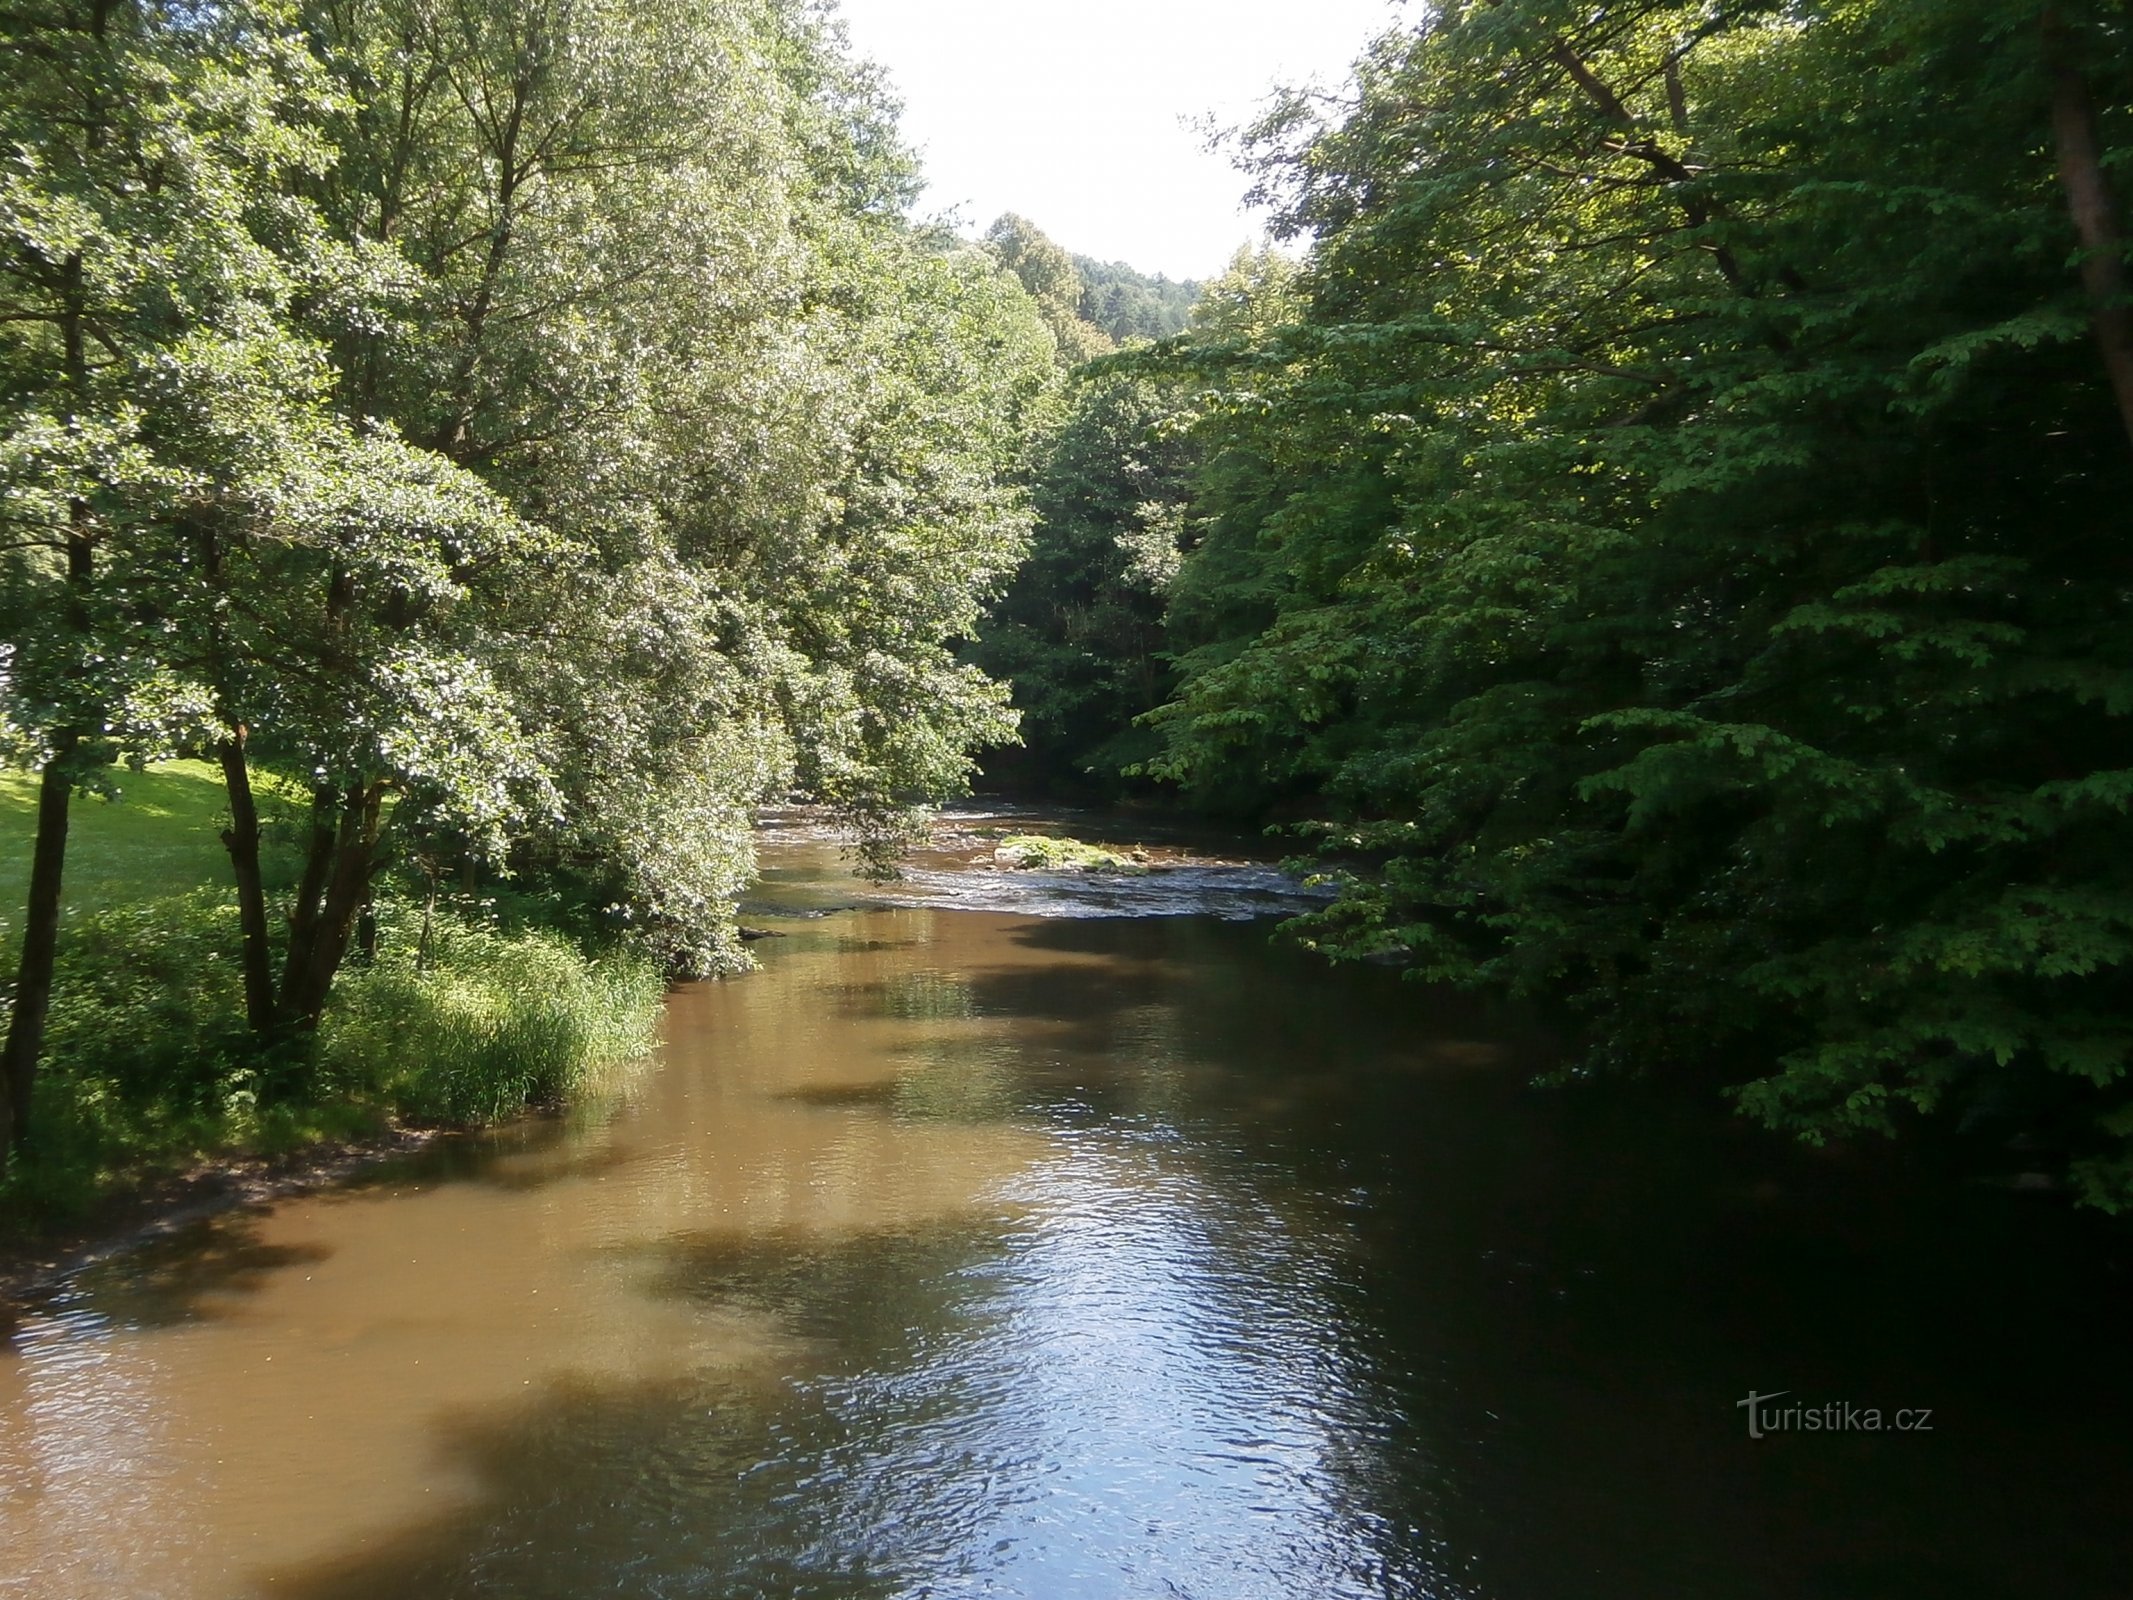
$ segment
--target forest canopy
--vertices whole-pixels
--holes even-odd
[[[2133,144],[2133,35],[2113,9],[1877,0],[1831,5],[1449,3],[1372,47],[1344,105],[1302,95],[1279,102],[1246,138],[1260,188],[1303,258],[1250,254],[1204,293],[1185,339],[1086,369],[1038,489],[1040,594],[1018,587],[992,645],[1029,713],[1033,764],[1174,785],[1200,808],[1305,824],[1339,897],[1298,929],[1317,949],[1575,1006],[1588,1068],[1725,1077],[1746,1112],[1815,1140],[1919,1121],[2055,1152],[2088,1202],[2133,1206],[2133,745],[2133,567],[2133,309],[2119,190]]]
[[[1103,329],[1114,341],[1159,340],[1184,332],[1204,285],[1194,280],[1173,280],[1161,274],[1151,277],[1122,262],[1105,262],[1078,254],[1071,258],[1082,286],[1080,315]]]

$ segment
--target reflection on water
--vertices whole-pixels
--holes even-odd
[[[783,921],[758,975],[676,995],[663,1062],[610,1114],[454,1146],[345,1191],[219,1220],[178,1241],[83,1274],[25,1321],[0,1376],[0,1596],[332,1597],[1427,1596],[1547,1600],[2120,1595],[2129,1552],[2123,1280],[2113,1247],[2050,1209],[1776,1151],[1718,1119],[1653,1098],[1530,1093],[1536,1046],[1380,971],[1333,973],[1269,947],[1262,930],[1201,920],[1063,921],[963,911],[888,909]],[[1937,1411],[1931,1436],[1747,1440],[1733,1403],[1750,1389]]]

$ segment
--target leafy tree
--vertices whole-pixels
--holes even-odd
[[[70,800],[117,756],[152,754],[198,707],[159,649],[156,592],[145,580],[174,510],[204,469],[177,418],[195,401],[204,373],[271,363],[274,308],[287,280],[270,240],[291,223],[277,203],[297,174],[319,170],[325,153],[307,131],[320,85],[280,11],[177,13],[124,0],[37,0],[0,18],[0,144],[7,154],[0,192],[0,497],[6,529],[6,715],[42,772],[29,901],[4,1057],[0,1158],[25,1134],[52,986]]]
[[[984,243],[1005,270],[1013,274],[1037,306],[1054,333],[1061,365],[1071,368],[1111,349],[1112,340],[1082,313],[1084,291],[1073,257],[1026,218],[1010,213],[996,220],[984,237]]]
[[[946,646],[1019,538],[1018,502],[999,475],[1027,391],[1042,385],[1033,318],[958,266],[899,220],[912,173],[878,93],[807,6],[530,9],[455,2],[327,14],[320,24],[360,114],[340,135],[351,154],[326,202],[350,246],[387,241],[413,277],[394,316],[337,333],[350,399],[467,467],[563,543],[500,574],[491,669],[553,791],[512,848],[521,870],[569,869],[590,879],[684,971],[737,962],[731,906],[750,874],[749,809],[798,783],[859,819],[884,819],[960,780],[971,743],[1010,735],[994,687],[942,668]],[[434,789],[414,818],[439,816]]]
[[[1160,714],[1166,773],[1201,790],[1317,798],[1344,892],[1304,933],[1337,954],[1404,953],[1424,975],[1571,996],[1588,1014],[1595,1061],[1642,1069],[1703,1058],[1775,1063],[1735,1090],[1746,1110],[1811,1138],[1890,1128],[1921,1112],[2055,1135],[2087,1200],[2127,1205],[2133,884],[2128,878],[2126,575],[2118,526],[2133,483],[2121,405],[2123,243],[2111,186],[2133,57],[2112,17],[1906,0],[1862,0],[1813,12],[1650,3],[1579,13],[1542,0],[1448,7],[1362,62],[1354,111],[1322,126],[1299,100],[1259,129],[1264,180],[1315,247],[1293,295],[1228,297],[1279,312],[1200,339],[1169,370],[1206,383],[1199,545],[1174,591],[1184,684]]]

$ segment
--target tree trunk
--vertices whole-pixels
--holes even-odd
[[[0,1171],[4,1171],[8,1155],[26,1141],[31,1128],[31,1103],[51,995],[57,947],[62,883],[73,781],[70,765],[77,741],[72,733],[63,734],[42,773],[26,917],[9,1028],[0,1060],[0,1076],[6,1091],[0,1098]]]
[[[256,1035],[267,1037],[276,1027],[275,987],[271,964],[271,939],[260,861],[260,825],[246,760],[244,730],[238,727],[220,744],[219,753],[232,815],[232,826],[221,835],[230,856],[238,892],[242,938],[242,964],[248,1022]]]
[[[437,870],[433,861],[424,861],[428,889],[416,958],[417,974],[427,974],[430,970],[435,910],[437,895]]]
[[[49,1011],[57,948],[63,872],[80,731],[79,723],[54,731],[51,755],[42,771],[25,925],[6,1041],[0,1048],[0,1096],[6,1104],[0,1115],[0,1171],[30,1135],[34,1085]],[[61,328],[70,428],[79,427],[88,399],[86,299],[83,259],[77,251],[65,262]],[[70,500],[67,542],[66,626],[78,637],[87,632],[85,595],[94,571],[93,515],[86,499]],[[99,5],[92,23],[100,37],[105,13]],[[100,141],[99,123],[90,118],[91,146]]]
[[[342,800],[328,876],[301,968],[295,966],[299,951],[291,944],[292,976],[285,978],[280,1002],[283,1025],[309,1032],[317,1027],[338,969],[345,957],[357,916],[370,895],[383,795],[382,785],[351,785]]]
[[[291,999],[304,980],[318,936],[322,910],[321,903],[332,867],[337,836],[337,798],[331,786],[321,785],[314,790],[311,837],[306,854],[305,866],[290,914],[290,936],[278,993],[276,1027],[286,1026],[294,1020],[290,1014]]]
[[[2129,299],[2125,240],[2102,158],[2095,106],[2086,77],[2078,65],[2074,40],[2056,8],[2046,8],[2043,21],[2046,55],[2051,77],[2051,116],[2058,166],[2071,217],[2082,250],[2080,272],[2089,303],[2093,332],[2129,443],[2133,443],[2133,299]]]

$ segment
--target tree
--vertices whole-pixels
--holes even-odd
[[[1043,373],[1028,366],[1033,317],[900,219],[913,171],[874,80],[850,63],[810,6],[525,8],[456,1],[322,14],[331,57],[358,111],[339,135],[349,152],[325,206],[352,251],[383,240],[412,277],[392,316],[335,334],[350,401],[450,456],[561,541],[541,564],[512,568],[491,669],[556,790],[511,848],[520,868],[573,871],[595,881],[682,971],[738,962],[732,905],[750,872],[749,810],[798,784],[861,819],[894,819],[909,802],[960,782],[972,743],[1009,735],[991,685],[941,668],[943,645],[1014,550],[1020,518],[1008,447]]]
[[[1082,313],[1083,287],[1072,256],[1027,219],[1009,212],[995,221],[984,237],[984,244],[1004,270],[1012,274],[1037,305],[1056,339],[1061,366],[1070,368],[1110,350],[1113,341]]]
[[[1163,725],[1168,773],[1193,784],[1312,802],[1345,866],[1341,900],[1302,931],[1339,954],[1402,953],[1420,974],[1569,996],[1588,1016],[1593,1061],[1643,1069],[1721,1059],[1767,1063],[1734,1088],[1748,1111],[1811,1138],[1883,1129],[1928,1112],[2055,1137],[2089,1201],[2129,1203],[2126,986],[2133,964],[2133,882],[2126,877],[2124,565],[2115,526],[2133,475],[2113,398],[2115,223],[2101,184],[2122,129],[2078,105],[2050,29],[1995,8],[1867,0],[1814,13],[1647,4],[1576,15],[1538,0],[1449,7],[1361,63],[1356,109],[1326,126],[1295,101],[1260,128],[1263,178],[1315,244],[1289,316],[1175,358],[1213,383],[1200,436],[1217,470],[1194,509],[1209,533],[1180,576],[1171,624],[1193,643]],[[2123,29],[2066,18],[2094,82],[2126,81]]]
[[[1090,370],[1075,382],[1065,417],[1048,440],[1036,470],[1032,495],[1036,517],[1032,551],[992,611],[974,659],[993,675],[1012,682],[1022,718],[1023,750],[1002,753],[989,764],[994,774],[1038,780],[1050,785],[1114,787],[1123,768],[1154,752],[1133,721],[1167,699],[1171,684],[1164,624],[1165,604],[1189,535],[1183,523],[1192,448],[1174,413],[1176,398],[1152,379]]]
[[[1195,281],[1175,281],[1161,275],[1150,277],[1121,262],[1103,262],[1076,254],[1071,261],[1081,285],[1080,315],[1120,344],[1173,337],[1186,329],[1203,286]]]
[[[251,361],[283,278],[267,238],[281,223],[274,204],[292,173],[316,167],[322,153],[305,132],[317,84],[279,12],[177,14],[120,0],[39,0],[0,21],[7,70],[0,94],[0,142],[9,153],[0,193],[6,248],[0,259],[0,473],[8,537],[6,690],[9,722],[28,735],[42,773],[29,902],[4,1054],[0,1158],[26,1135],[54,970],[70,799],[118,755],[152,751],[190,708],[159,654],[141,581],[149,550],[198,465],[162,427],[206,352],[225,364]]]

